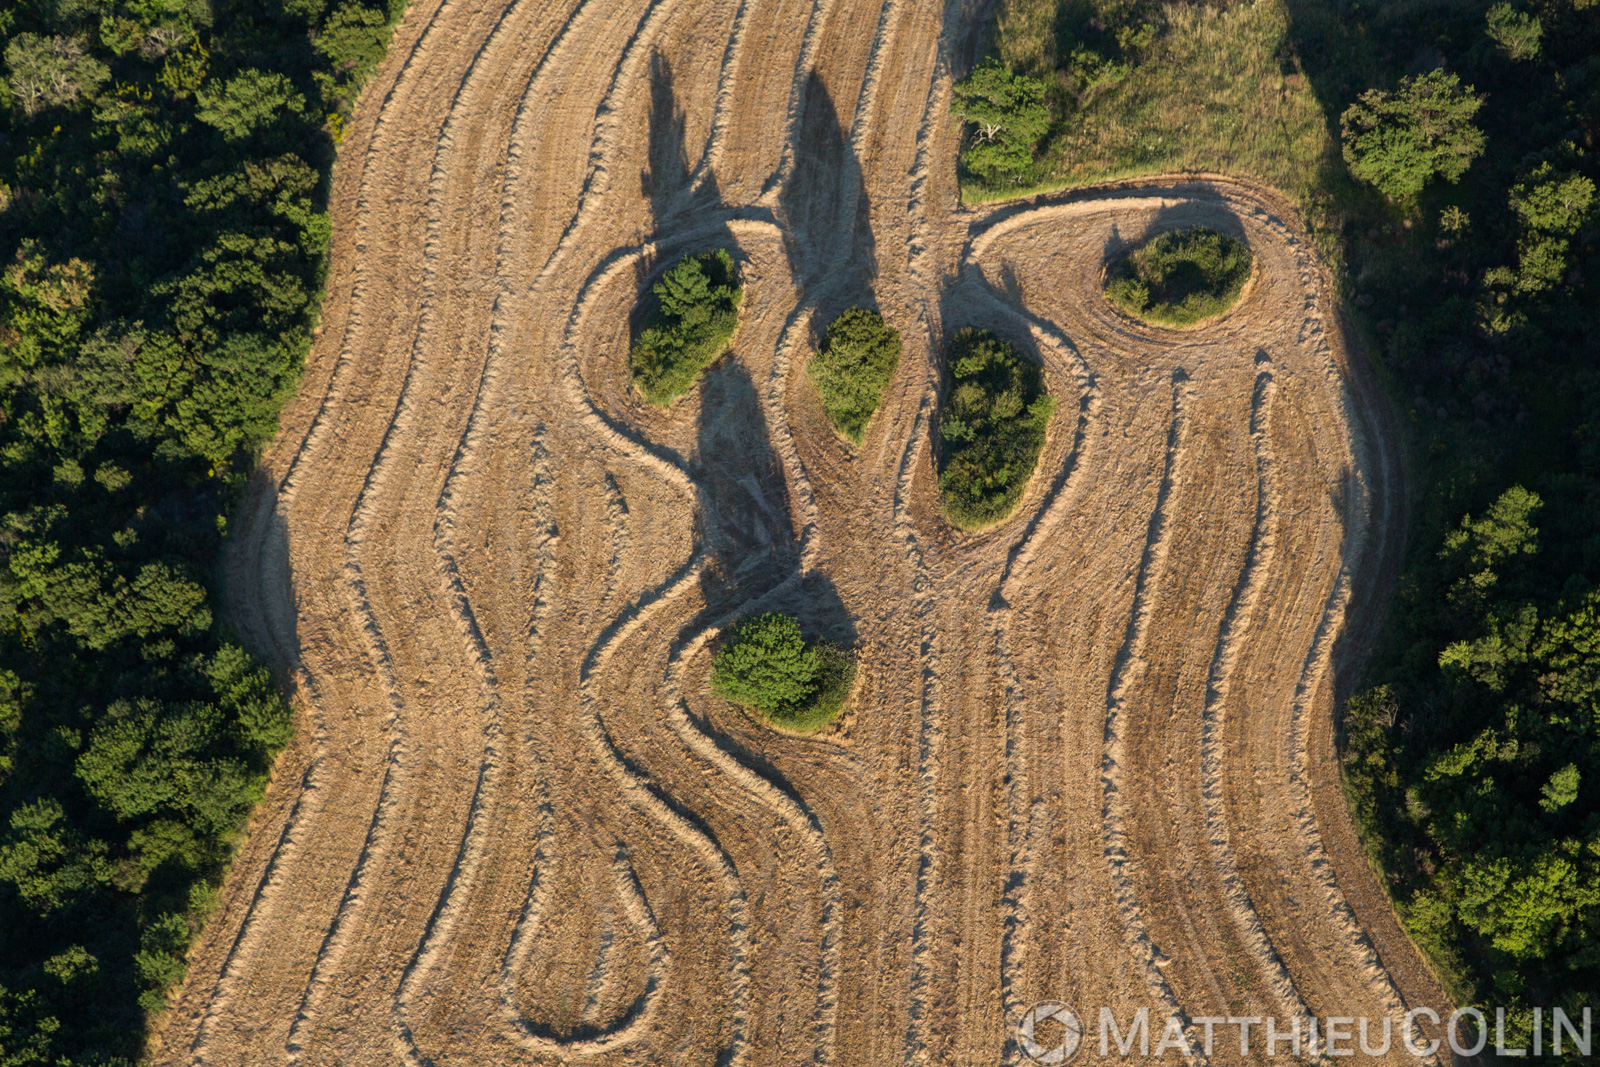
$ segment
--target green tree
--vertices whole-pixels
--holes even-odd
[[[332,64],[332,70],[315,72],[325,107],[334,108],[351,99],[383,57],[391,34],[391,23],[385,13],[369,8],[358,0],[349,0],[330,15],[315,36],[316,50]]]
[[[51,263],[40,242],[27,237],[20,242],[12,260],[0,274],[0,399],[7,390],[21,384],[28,373],[47,362],[64,362],[91,315],[95,279],[92,265],[74,256],[63,263]]]
[[[45,798],[15,808],[10,815],[9,832],[0,838],[0,883],[9,883],[25,905],[42,916],[69,904],[111,878],[111,866],[104,841],[86,838],[66,823],[64,807],[55,798]]]
[[[1455,183],[1484,149],[1485,138],[1472,121],[1483,101],[1469,87],[1462,89],[1458,77],[1441,69],[1419,76],[1403,78],[1394,94],[1369,89],[1342,116],[1343,154],[1352,174],[1392,199],[1413,197],[1436,175]]]
[[[1464,516],[1457,527],[1446,535],[1438,554],[1440,559],[1451,561],[1463,573],[1449,587],[1447,603],[1480,611],[1498,580],[1503,562],[1518,556],[1531,556],[1538,552],[1538,528],[1532,524],[1534,515],[1544,504],[1538,494],[1518,485],[1505,490],[1479,519]]]
[[[1555,813],[1570,805],[1577,799],[1581,776],[1576,764],[1568,763],[1554,773],[1541,790],[1540,806],[1546,813]]]
[[[686,257],[675,264],[652,289],[659,300],[661,313],[687,327],[697,326],[708,320],[716,303],[727,296],[727,292],[715,292],[704,266],[696,257]]]
[[[377,65],[384,55],[390,34],[390,27],[384,13],[373,10],[356,0],[352,0],[338,8],[330,15],[316,35],[316,49],[344,75],[360,77]]]
[[[56,1067],[63,1062],[56,1057],[62,1027],[58,1018],[50,1014],[44,996],[36,989],[10,990],[0,985],[0,1058],[3,1067]]]
[[[1559,847],[1525,858],[1478,859],[1462,865],[1459,913],[1462,921],[1488,939],[1494,947],[1518,960],[1548,959],[1569,936],[1580,935],[1600,901],[1600,888],[1593,880],[1594,871],[1582,872],[1568,851]]]
[[[16,674],[9,670],[0,669],[0,785],[2,785],[13,770],[16,745],[16,735],[23,722],[23,709],[31,688]]]
[[[1163,232],[1115,262],[1107,272],[1105,291],[1108,299],[1131,315],[1167,325],[1188,326],[1225,311],[1233,305],[1252,273],[1253,256],[1243,242],[1205,226]]]
[[[110,75],[109,67],[87,52],[82,38],[21,33],[12,38],[6,47],[5,56],[9,76],[8,83],[13,98],[30,118],[51,106],[67,106],[92,98]]]
[[[1033,166],[1034,148],[1047,131],[1052,118],[1044,102],[1044,84],[1038,80],[1013,71],[994,59],[989,59],[952,87],[952,111],[972,126],[972,133],[960,157],[963,167],[986,183],[998,184],[1006,180],[1019,180]]]
[[[714,693],[757,710],[769,723],[792,732],[814,733],[836,719],[848,698],[855,678],[855,665],[849,653],[825,641],[806,642],[795,618],[779,613],[767,613],[741,622],[713,660],[711,683]]]
[[[163,1006],[166,991],[183,978],[186,971],[185,951],[192,932],[188,918],[182,911],[160,915],[147,924],[141,934],[141,947],[134,957],[135,971],[144,990],[139,999],[148,1012],[158,1011]]]
[[[703,370],[722,356],[735,329],[742,293],[737,284],[732,256],[725,250],[720,249],[683,257],[652,288],[658,304],[629,354],[634,383],[644,397],[653,404],[665,405],[690,388]]]
[[[799,708],[815,693],[818,658],[814,649],[808,647],[798,623],[793,617],[777,613],[767,613],[742,622],[714,659],[711,681],[713,691],[727,699],[756,708],[768,714],[779,714]]]
[[[1509,284],[1518,293],[1537,293],[1546,291],[1561,283],[1571,268],[1571,240],[1590,219],[1595,196],[1595,183],[1585,175],[1559,171],[1546,160],[1540,163],[1511,189],[1509,203],[1519,220],[1521,232],[1518,239],[1518,267],[1513,279],[1503,270],[1487,272],[1489,283]]]
[[[362,74],[379,60],[393,16],[345,0],[285,0],[243,5],[190,0],[40,0],[0,5],[0,308],[0,888],[0,1065],[129,1067],[139,1055],[148,1015],[160,1011],[247,811],[291,731],[291,715],[271,677],[214,629],[206,586],[223,529],[308,351],[326,268],[331,138]],[[312,101],[307,86],[335,86],[334,98]]]
[[[291,713],[270,673],[254,661],[239,646],[223,645],[212,659],[206,670],[208,680],[224,721],[232,724],[236,747],[250,758],[258,770],[267,771],[273,757],[291,740],[293,729]]]
[[[880,313],[857,306],[844,312],[830,324],[818,352],[807,365],[807,373],[818,390],[826,415],[835,430],[853,442],[859,443],[868,422],[880,404],[884,390],[892,378],[901,353],[901,342],[898,332],[886,324]]]
[[[988,331],[967,329],[954,336],[950,347],[951,389],[940,415],[941,454],[939,480],[945,513],[958,526],[981,526],[1003,519],[1014,510],[1036,466],[1054,404],[1045,391],[1039,366],[1023,357],[1013,346]]]
[[[196,95],[198,105],[196,116],[200,121],[216,129],[229,141],[240,141],[286,118],[300,115],[305,109],[305,100],[282,73],[245,69],[224,83],[206,82]]]
[[[79,551],[78,558],[62,563],[60,546],[52,542],[22,541],[14,548],[8,561],[12,579],[7,592],[28,608],[27,619],[36,628],[58,623],[87,649],[101,650],[131,637],[146,637],[167,630],[191,635],[210,626],[211,618],[203,588],[185,578],[163,561],[141,565],[130,581],[94,549]]]
[[[77,776],[97,804],[123,821],[163,812],[184,813],[195,804],[196,795],[204,790],[209,770],[208,753],[215,743],[220,721],[214,708],[204,705],[167,706],[149,697],[134,701],[117,701],[110,706],[91,735],[86,749],[77,761]]]
[[[1543,27],[1538,16],[1517,12],[1510,3],[1500,2],[1491,7],[1487,15],[1486,33],[1504,55],[1515,61],[1535,60],[1540,52]]]

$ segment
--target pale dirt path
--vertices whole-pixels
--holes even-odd
[[[1437,995],[1371,881],[1338,798],[1329,727],[1339,666],[1358,652],[1392,554],[1397,477],[1369,386],[1350,365],[1323,281],[1292,219],[1272,197],[1226,181],[1163,182],[974,212],[956,210],[947,81],[972,13],[902,0],[443,0],[413,8],[352,124],[335,182],[335,256],[322,336],[242,516],[228,566],[232,621],[290,679],[302,717],[157,1044],[156,1063],[499,1064],[605,1060],[699,1064],[1014,1062],[1011,1024],[1031,1001],[1064,996],[1086,1013],[1172,1005],[1188,1016],[1336,1012],[1377,1016]],[[942,338],[966,324],[1003,330],[1041,358],[1059,407],[1039,473],[1015,519],[979,535],[957,535],[938,519],[930,440]],[[775,737],[706,693],[710,640],[731,617],[775,607],[860,650],[862,686],[846,724],[817,740]],[[625,352],[640,290],[679,252],[711,244],[734,250],[747,290],[734,354],[667,413],[642,407],[629,392]],[[1107,242],[1196,219],[1239,231],[1261,257],[1262,281],[1231,316],[1188,334],[1145,330],[1116,318],[1095,292]],[[901,369],[861,448],[847,451],[827,432],[802,366],[830,316],[869,293],[907,342]]]

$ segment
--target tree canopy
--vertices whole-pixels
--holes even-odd
[[[1600,930],[1600,794],[1583,770],[1600,766],[1600,590],[1571,595],[1539,588],[1541,496],[1514,485],[1479,517],[1465,516],[1446,540],[1426,583],[1407,592],[1408,627],[1417,642],[1411,667],[1350,703],[1346,729],[1354,794],[1366,819],[1423,834],[1433,851],[1434,877],[1410,888],[1404,914],[1412,931],[1424,945],[1453,959],[1463,939],[1515,965],[1538,987],[1558,991],[1575,974],[1595,969],[1593,943]],[[1450,710],[1449,716],[1413,726],[1408,736],[1395,729],[1398,707],[1425,701]]]
[[[1485,137],[1472,121],[1483,101],[1469,87],[1463,88],[1457,75],[1438,69],[1423,75],[1403,78],[1395,93],[1369,89],[1341,116],[1344,156],[1352,174],[1392,199],[1414,197],[1436,176],[1455,183],[1484,149]]]
[[[817,388],[826,414],[833,428],[852,442],[859,443],[867,424],[879,405],[899,361],[901,346],[899,334],[875,311],[857,306],[844,312],[830,324],[818,352],[807,365],[808,375]]]
[[[1035,147],[1050,127],[1051,117],[1044,101],[1044,85],[1038,80],[1012,70],[994,59],[987,60],[952,87],[952,110],[972,127],[960,157],[961,166],[984,182],[994,184],[1020,179],[1032,169]]]
[[[1128,313],[1162,325],[1188,326],[1227,310],[1237,300],[1252,271],[1252,257],[1248,248],[1239,240],[1207,227],[1195,227],[1162,232],[1111,264],[1104,287],[1108,299]]]
[[[1514,61],[1528,61],[1537,59],[1540,52],[1543,29],[1541,21],[1536,15],[1517,11],[1510,3],[1500,2],[1491,7],[1486,17],[1486,34],[1506,57]]]
[[[742,299],[732,258],[726,250],[718,249],[681,258],[651,289],[658,302],[629,354],[634,383],[649,403],[667,405],[692,386],[702,371],[722,356],[737,326],[737,310]]]
[[[939,482],[946,515],[960,526],[983,526],[1006,518],[1015,508],[1035,469],[1053,409],[1039,366],[1022,356],[1010,343],[987,331],[968,329],[957,333],[949,345],[950,391],[941,410]]]
[[[216,626],[211,583],[228,516],[299,372],[316,322],[330,229],[323,201],[342,115],[384,49],[395,10],[354,0],[138,0],[20,0],[0,8],[0,397],[0,931],[0,1061],[8,1065],[130,1064],[140,1056],[146,1019],[182,975],[189,939],[205,920],[247,810],[261,795],[273,757],[290,739],[291,715],[274,680]]]
[[[805,640],[797,618],[779,613],[766,613],[741,621],[714,658],[711,677],[712,691],[726,699],[753,708],[771,723],[796,732],[814,732],[830,723],[838,714],[848,696],[854,677],[854,665],[847,653],[826,642]]]

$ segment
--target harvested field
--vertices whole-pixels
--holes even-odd
[[[1360,648],[1396,550],[1397,462],[1374,391],[1351,360],[1323,278],[1291,214],[1271,194],[1220,178],[1170,179],[966,213],[956,205],[948,71],[970,13],[892,0],[583,0],[546,4],[436,0],[413,8],[349,132],[335,185],[335,254],[324,332],[246,509],[227,565],[233,623],[291,679],[302,718],[157,1043],[157,1064],[526,1064],[597,1060],[747,1065],[1015,1062],[1012,1025],[1034,1000],[1067,999],[1094,1028],[1099,1007],[1204,1016],[1387,1015],[1441,999],[1366,869],[1342,802],[1330,738],[1335,689]],[[974,536],[941,522],[932,459],[942,339],[967,325],[995,329],[1041,360],[1057,407],[1038,473],[1014,518]],[[819,634],[859,649],[859,693],[841,728],[814,738],[775,736],[706,694],[712,640],[727,621],[758,610],[793,611]],[[667,411],[629,391],[628,350],[641,292],[680,254],[714,245],[733,251],[746,293],[733,353]],[[1099,295],[1106,254],[1156,228],[1197,223],[1242,236],[1259,261],[1259,279],[1231,314],[1190,332],[1135,328]],[[839,443],[803,373],[824,324],[869,295],[905,339],[899,371],[859,450]],[[1210,1059],[1232,1062],[1226,1030]]]

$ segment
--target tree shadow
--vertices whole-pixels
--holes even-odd
[[[1133,244],[1124,238],[1117,223],[1113,223],[1102,250],[1103,262],[1107,264],[1127,253]]]
[[[1362,90],[1397,77],[1396,51],[1411,34],[1394,18],[1385,19],[1387,31],[1378,35],[1352,34],[1354,0],[1286,0],[1289,24],[1285,54],[1280,57],[1280,67],[1286,78],[1304,78],[1323,113],[1324,124],[1329,134],[1327,149],[1318,165],[1317,186],[1347,196],[1357,192],[1343,162],[1340,146],[1341,115]]]
[[[299,697],[296,681],[301,672],[301,653],[287,519],[281,508],[280,485],[259,467],[250,474],[244,494],[231,519],[231,534],[221,550],[219,573],[224,634],[269,667],[285,696],[292,702]]]
[[[721,208],[720,191],[709,169],[697,183],[686,145],[686,116],[679,104],[671,60],[657,50],[651,54],[650,70],[651,104],[649,119],[647,167],[640,172],[640,192],[650,203],[655,233],[660,234],[688,216]]]
[[[724,207],[714,175],[709,170],[697,179],[686,145],[686,115],[678,100],[674,71],[669,56],[653,50],[650,63],[651,105],[649,115],[647,166],[639,172],[640,191],[650,204],[653,240],[666,254],[639,257],[634,265],[635,284],[639,294],[629,318],[629,344],[636,342],[658,305],[649,285],[683,255],[724,247],[735,257],[736,267],[742,257],[726,225],[711,225],[693,245],[676,242],[673,235],[708,217],[713,217]]]
[[[792,148],[794,167],[779,195],[780,212],[785,222],[785,243],[791,271],[802,287],[826,279],[865,287],[876,274],[875,242],[871,228],[869,200],[860,163],[849,143],[848,134],[825,82],[814,70],[805,82],[802,116]]]
[[[821,637],[847,647],[854,643],[856,631],[831,581],[815,573],[801,577],[801,543],[791,517],[787,487],[780,464],[769,443],[766,418],[755,386],[742,363],[729,359],[706,373],[703,381],[697,451],[692,468],[700,495],[701,537],[714,562],[700,577],[706,619],[720,618],[755,601],[765,601],[753,610],[782,610],[798,616],[809,637]]]

